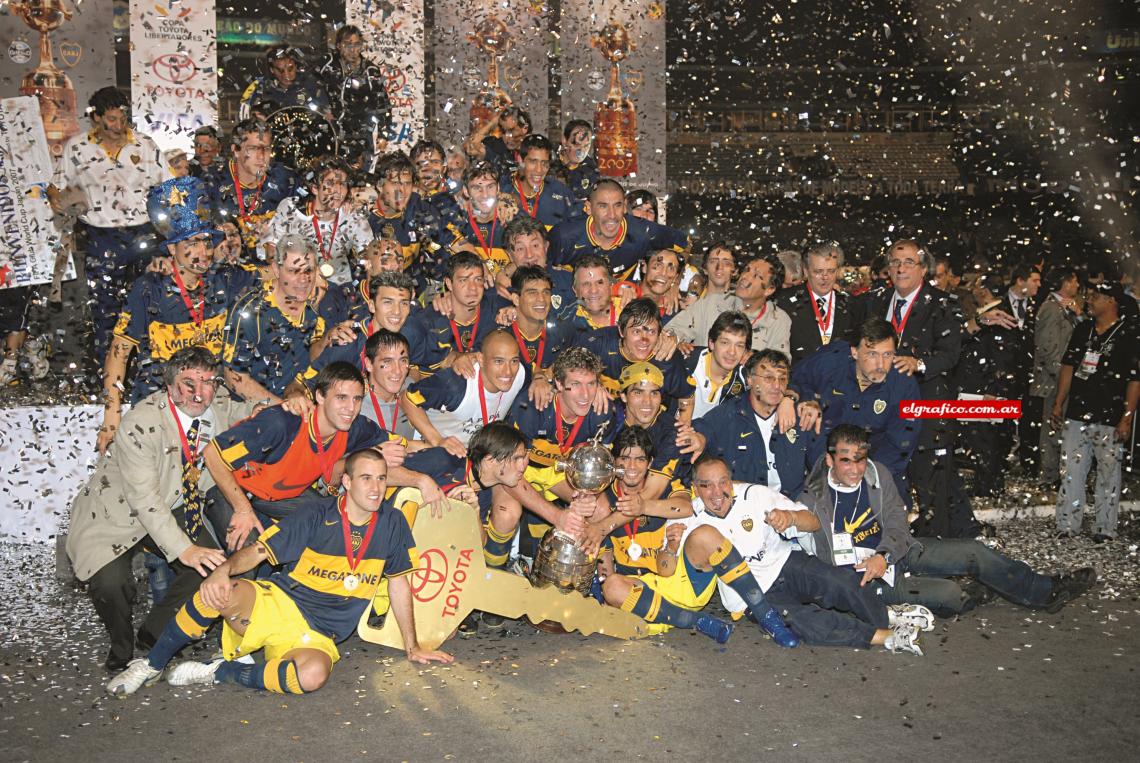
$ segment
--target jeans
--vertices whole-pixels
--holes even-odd
[[[153,606],[161,603],[167,592],[174,577],[174,572],[170,565],[161,557],[149,551],[144,551],[144,562],[147,573],[148,583]]]
[[[875,594],[872,586],[860,587],[861,575],[848,568],[837,568],[803,552],[795,551],[789,557],[775,581],[765,594],[768,603],[784,613],[785,623],[808,645],[868,648],[877,629],[889,627],[889,618],[885,605]]]
[[[952,581],[941,578],[956,576],[967,576],[992,589],[1013,603],[1029,607],[1041,607],[1048,601],[1053,586],[1051,577],[1036,573],[1023,562],[1011,559],[975,540],[922,538],[897,565],[895,587],[881,582],[876,588],[884,603],[917,603],[928,607],[937,615],[948,618],[971,608],[960,587]]]
[[[1097,466],[1094,501],[1095,511],[1094,533],[1115,538],[1121,490],[1121,470],[1123,458],[1123,443],[1115,440],[1113,425],[1082,422],[1069,419],[1065,421],[1062,445],[1062,483],[1056,510],[1056,524],[1058,532],[1080,533],[1083,515],[1086,483],[1092,459],[1095,455]]]

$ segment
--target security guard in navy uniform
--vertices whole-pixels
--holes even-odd
[[[776,422],[777,410],[787,391],[790,361],[787,356],[777,350],[766,349],[752,354],[744,367],[744,374],[749,386],[748,394],[728,399],[688,426],[678,426],[678,444],[682,454],[696,455],[705,452],[721,456],[729,464],[733,478],[738,482],[765,485],[793,499],[802,491],[811,463],[809,459],[817,434],[794,425],[781,432]]]
[[[790,388],[800,401],[814,401],[819,405],[818,418],[822,421],[819,436],[810,455],[813,463],[824,455],[828,433],[841,424],[854,424],[870,432],[870,456],[889,469],[905,501],[910,496],[905,473],[920,436],[922,422],[918,419],[905,419],[900,416],[900,402],[920,398],[919,385],[913,377],[904,375],[892,366],[896,343],[896,334],[891,324],[879,317],[870,317],[857,327],[853,345],[845,341],[835,341],[811,354],[795,365]],[[805,429],[814,429],[816,408],[806,406],[807,417],[801,417],[798,424]]]

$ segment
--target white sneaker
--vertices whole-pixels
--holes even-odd
[[[892,634],[887,637],[884,643],[884,648],[893,653],[908,652],[919,656],[923,656],[920,640],[919,630],[915,626],[907,624],[901,624],[892,628]]]
[[[223,664],[224,660],[215,660],[210,662],[186,661],[177,664],[167,672],[166,680],[170,684],[176,686],[182,686],[198,684],[212,685],[215,681],[215,674],[219,667]]]
[[[118,698],[124,698],[133,694],[144,686],[152,686],[161,678],[163,671],[153,669],[149,664],[146,658],[139,658],[131,661],[126,669],[109,681],[105,688],[108,693]]]
[[[928,632],[934,629],[935,618],[932,612],[923,605],[915,604],[897,604],[888,606],[889,623],[891,627],[901,624],[913,625],[921,631]]]

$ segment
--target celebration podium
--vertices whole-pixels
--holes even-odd
[[[528,618],[533,624],[549,620],[560,623],[567,631],[576,630],[585,635],[597,633],[621,639],[639,638],[648,635],[648,625],[636,616],[574,592],[563,592],[553,587],[535,588],[522,576],[486,567],[477,512],[468,505],[452,500],[441,517],[434,517],[426,510],[414,511],[420,500],[419,491],[407,487],[396,494],[395,503],[406,515],[414,514],[413,532],[418,552],[418,566],[410,576],[417,638],[421,646],[428,649],[437,648],[454,633],[461,622],[472,610],[479,610],[514,619]],[[358,625],[358,634],[364,641],[402,649],[404,643],[394,616],[389,610],[382,625],[376,628],[368,623],[373,610],[368,608]]]

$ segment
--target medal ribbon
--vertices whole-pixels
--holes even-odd
[[[243,221],[247,222],[250,215],[257,207],[259,204],[261,192],[266,178],[264,176],[258,184],[257,189],[249,207],[247,208],[244,203],[242,187],[234,171],[233,162],[231,161],[228,166],[234,186],[236,199],[238,204],[239,215]]]
[[[204,279],[199,279],[198,296],[198,309],[195,310],[193,302],[177,267],[173,267],[173,276],[180,293],[182,299],[195,325],[201,327],[204,321],[205,314],[204,295]]]
[[[522,355],[528,365],[532,363],[532,359],[526,346],[524,338],[518,326],[517,321],[514,321],[511,326]],[[541,367],[541,362],[543,357],[547,334],[545,326],[544,326],[540,335],[540,339],[534,360],[534,369],[536,370]]]
[[[338,210],[333,223],[329,244],[327,251],[324,246],[317,215],[314,213],[312,217],[312,223],[318,246],[322,259],[327,262],[331,259],[333,249],[339,225],[339,219],[340,215]]]
[[[635,517],[631,522],[627,522],[624,526],[624,531],[627,537],[631,538],[631,539],[635,537],[639,529],[640,517]],[[620,485],[615,481],[614,486],[615,493],[619,499],[624,498],[624,492]]]
[[[538,210],[542,187],[540,186],[535,196],[535,201],[533,209],[528,205],[527,200],[520,181],[516,179],[513,183],[518,194],[523,211],[531,217],[536,218]]]
[[[482,421],[485,426],[489,423],[483,378],[481,367],[477,375],[477,386],[478,390]],[[497,418],[499,414],[499,407],[501,407],[502,397],[502,393],[499,393],[499,400],[495,415]]]
[[[470,224],[483,252],[483,260],[492,260],[492,253],[495,229],[497,222],[498,213],[497,205],[490,225],[489,238],[490,243],[484,238],[479,224],[475,218],[472,210],[470,208],[468,214]]]
[[[828,303],[832,306],[825,320],[822,316],[814,295],[809,286],[808,291],[810,301],[820,333],[821,337],[828,336],[831,329],[834,324],[835,305],[833,301]],[[830,300],[834,300],[833,294]]]
[[[199,447],[200,435],[196,440],[193,451],[192,451],[171,396],[168,394],[168,403],[178,431],[182,452],[188,463],[192,464],[197,461],[199,454]]]
[[[922,287],[920,283],[920,285],[913,295],[900,323],[896,323],[892,314],[891,322],[895,329],[900,342],[911,312],[917,302],[917,298]]]
[[[341,496],[338,502],[338,510],[341,516],[346,558],[350,571],[353,575],[357,567],[364,556],[377,525],[377,512],[372,512],[363,540],[357,553],[353,552],[351,539],[350,522],[344,507],[347,496]]]
[[[751,321],[753,328],[757,324],[760,319],[762,319],[766,312],[767,307],[768,303],[766,301],[758,315]]]
[[[369,393],[374,410],[380,427],[386,431],[389,431],[382,413],[378,400],[370,386],[369,387]],[[394,419],[398,417],[398,414],[394,414]]]
[[[560,405],[557,396],[554,403],[555,421],[556,428],[555,433],[560,452],[563,454],[567,453],[583,424],[585,417],[578,417],[576,422],[570,431],[568,436],[564,433]]]
[[[331,461],[327,458],[323,442],[323,437],[320,430],[318,420],[318,415],[315,410],[311,417],[312,424],[315,435],[318,459],[323,477],[327,486],[331,487],[332,467],[336,461]]]
[[[469,352],[473,351],[476,338],[481,308],[477,308],[474,320],[471,326],[471,334],[467,349],[464,350],[457,323],[453,319],[449,319],[450,328],[456,343],[456,348],[458,352]]]

